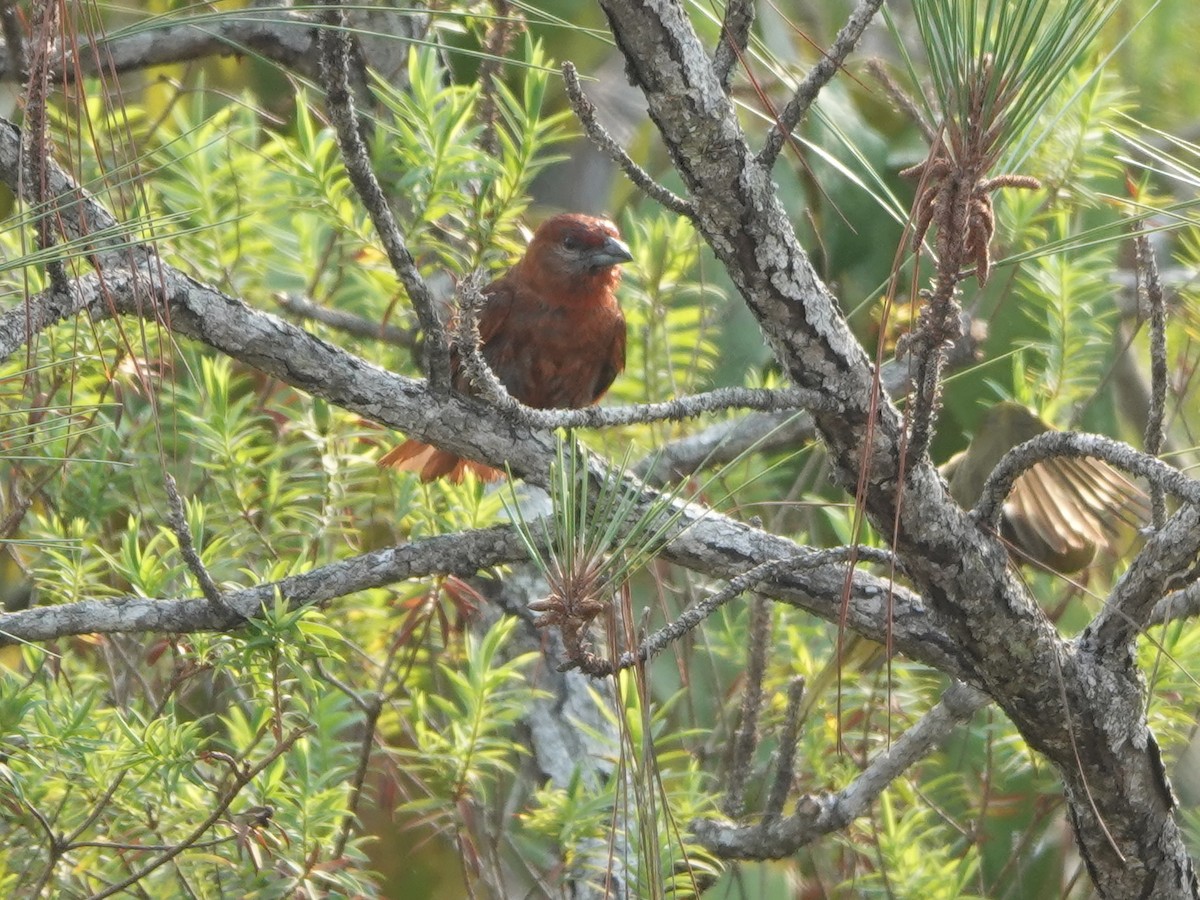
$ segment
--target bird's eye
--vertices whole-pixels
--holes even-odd
[[[562,244],[565,249],[574,251],[580,248],[581,244],[580,237],[570,234],[563,237]]]

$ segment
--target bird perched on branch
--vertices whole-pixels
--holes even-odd
[[[559,214],[547,220],[536,231],[523,257],[482,291],[485,300],[478,319],[482,355],[511,396],[530,407],[547,409],[584,407],[598,402],[625,365],[626,323],[614,292],[620,280],[619,265],[633,258],[612,221],[580,214]],[[379,465],[418,473],[424,482],[446,477],[457,483],[470,470],[486,481],[501,477],[500,471],[415,440],[409,440],[382,456]],[[452,383],[457,391],[471,392],[458,348],[452,348]]]

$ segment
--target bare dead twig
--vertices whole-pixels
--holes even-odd
[[[29,62],[30,72],[25,85],[25,127],[22,133],[22,151],[24,166],[22,173],[23,187],[17,191],[21,195],[33,197],[41,206],[33,218],[38,250],[48,251],[58,243],[59,236],[57,211],[45,205],[51,194],[48,172],[51,157],[48,132],[47,109],[49,90],[50,54],[58,24],[59,4],[35,4],[32,13],[32,44]],[[65,302],[68,285],[66,269],[61,257],[49,256],[46,267],[51,285],[60,302]]]
[[[381,324],[372,320],[336,309],[325,307],[299,296],[279,294],[275,299],[284,310],[298,317],[315,321],[355,337],[377,340],[405,349],[413,349],[416,343],[413,334],[407,329],[388,324]]]
[[[624,652],[615,660],[590,659],[584,671],[594,677],[605,677],[619,671],[644,663],[699,625],[720,608],[741,594],[768,580],[772,580],[787,572],[843,562],[851,558],[860,563],[893,564],[894,558],[889,551],[865,546],[846,546],[817,551],[807,551],[801,555],[766,561],[732,578],[724,588],[693,604],[676,619],[645,638],[636,650]]]
[[[830,410],[829,399],[814,391],[792,388],[778,390],[730,387],[664,401],[620,407],[593,406],[576,409],[542,409],[526,406],[512,396],[489,366],[480,349],[478,326],[478,312],[484,300],[480,292],[482,278],[479,273],[474,273],[459,284],[459,313],[456,319],[454,336],[463,369],[479,395],[519,421],[539,429],[612,427],[666,421],[676,421],[736,409],[771,411],[810,409]]]
[[[713,69],[726,94],[730,91],[737,64],[748,47],[749,38],[755,15],[755,0],[728,0],[717,46],[713,56]]]
[[[754,752],[758,743],[758,719],[763,700],[763,680],[765,676],[767,654],[770,644],[771,605],[763,596],[756,596],[750,604],[750,625],[748,631],[748,648],[744,687],[738,727],[733,736],[728,783],[722,807],[725,814],[734,817],[740,816],[745,810],[745,789],[749,778]]]
[[[839,71],[847,57],[857,45],[863,33],[883,4],[883,0],[859,0],[846,23],[839,32],[830,48],[810,71],[801,83],[773,126],[756,160],[757,164],[767,171],[772,169],[790,135],[824,87]]]
[[[867,69],[883,88],[895,106],[917,126],[928,144],[933,145],[937,138],[936,130],[923,115],[915,101],[896,83],[881,60],[874,58],[867,61]]]
[[[1015,448],[1003,457],[989,476],[972,514],[977,520],[991,528],[997,528],[1003,503],[1018,478],[1038,462],[1055,457],[1088,457],[1100,459],[1135,476],[1141,477],[1186,502],[1200,505],[1200,482],[1147,454],[1122,442],[1100,435],[1072,432],[1048,431]]]
[[[1165,437],[1165,411],[1167,388],[1166,308],[1163,287],[1159,274],[1156,258],[1148,236],[1142,232],[1135,239],[1139,294],[1144,294],[1149,307],[1150,329],[1151,396],[1144,441],[1146,452],[1154,456],[1160,455]],[[1166,520],[1165,496],[1161,487],[1152,483],[1150,491],[1153,527],[1161,530]]]
[[[499,141],[496,133],[498,110],[496,95],[496,80],[500,77],[505,57],[511,48],[513,37],[524,28],[524,17],[513,8],[512,0],[491,0],[493,14],[489,21],[482,48],[482,57],[477,78],[481,95],[476,114],[483,127],[479,143],[488,154],[496,155],[499,151]]]
[[[181,553],[188,568],[192,573],[206,599],[234,623],[242,621],[243,617],[229,604],[201,560],[195,546],[183,503],[174,477],[168,473],[164,480],[169,506],[168,522],[179,543]]]
[[[842,790],[801,798],[792,814],[786,817],[767,816],[758,822],[746,825],[720,820],[700,820],[692,823],[692,830],[703,844],[720,857],[732,859],[777,859],[790,855],[800,848],[866,814],[881,792],[906,770],[931,752],[956,728],[989,702],[987,696],[961,683],[956,683],[944,693],[938,704],[869,764],[863,772]]]
[[[803,703],[806,681],[801,675],[789,682],[787,704],[779,740],[779,748],[774,757],[775,775],[771,783],[764,806],[763,821],[768,822],[777,818],[781,815],[792,785],[796,753],[800,732]]]
[[[435,393],[445,395],[450,389],[450,353],[445,331],[437,315],[435,301],[400,233],[390,207],[373,170],[361,132],[349,81],[351,46],[340,3],[335,0],[324,0],[327,11],[323,18],[327,27],[321,30],[318,43],[322,64],[322,75],[327,94],[326,99],[348,174],[370,215],[393,268],[409,294],[425,337],[428,380]]]
[[[620,167],[637,187],[666,208],[689,219],[695,219],[696,212],[692,204],[658,183],[627,154],[597,120],[595,107],[583,91],[576,68],[572,62],[566,60],[561,68],[568,97],[575,112],[586,133],[601,151]]]

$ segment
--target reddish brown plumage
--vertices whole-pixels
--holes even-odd
[[[610,221],[579,214],[561,214],[546,221],[536,231],[523,257],[482,291],[487,298],[479,317],[482,355],[511,395],[528,406],[538,408],[577,408],[597,403],[625,365],[626,324],[614,292],[621,276],[618,266],[632,257]],[[380,458],[380,465],[419,473],[424,482],[446,476],[457,483],[469,468],[487,481],[499,477],[501,472],[411,439]],[[468,393],[470,388],[456,354],[452,354],[452,376],[455,389]]]

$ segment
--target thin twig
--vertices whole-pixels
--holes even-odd
[[[1122,442],[1100,435],[1082,433],[1050,431],[1037,436],[1013,449],[1003,457],[988,477],[971,516],[995,530],[998,526],[1003,504],[1018,478],[1026,471],[1042,461],[1057,457],[1089,457],[1102,460],[1120,469],[1140,477],[1187,502],[1200,505],[1200,483],[1161,461]]]
[[[56,866],[64,851],[62,841],[56,836],[53,826],[47,817],[27,798],[20,798],[19,802],[23,804],[38,825],[45,832],[47,847],[47,860],[31,896],[40,897],[45,887],[49,884]]]
[[[866,814],[882,792],[909,767],[932,752],[956,728],[990,701],[986,695],[962,683],[956,683],[947,690],[937,704],[887,749],[874,759],[861,774],[842,790],[803,798],[792,815],[785,818],[765,817],[758,823],[743,825],[721,820],[698,820],[691,828],[702,844],[719,857],[727,859],[775,859],[785,857],[822,836],[840,830],[854,820]]]
[[[722,29],[713,59],[713,69],[725,92],[729,93],[737,63],[741,58],[748,45],[749,37],[755,14],[755,0],[728,0],[722,25]]]
[[[461,281],[459,287],[460,298],[455,337],[462,367],[480,396],[528,426],[539,429],[612,427],[666,421],[679,421],[705,414],[737,409],[768,411],[795,410],[803,408],[837,412],[829,397],[818,392],[795,388],[778,390],[730,387],[665,401],[619,407],[594,406],[567,410],[530,408],[512,396],[489,366],[480,349],[477,314],[483,298],[478,289],[482,278],[475,273]]]
[[[692,203],[680,197],[658,183],[636,163],[597,120],[595,107],[582,90],[577,71],[572,61],[565,61],[561,68],[568,97],[575,113],[588,136],[599,149],[622,169],[630,180],[645,193],[666,208],[689,219],[695,220],[696,211]]]
[[[360,745],[359,758],[346,806],[346,812],[336,838],[331,859],[340,860],[344,855],[347,842],[354,823],[357,819],[357,809],[362,797],[379,719],[384,708],[383,695],[376,692],[369,700],[364,701],[367,707],[367,713],[363,723],[364,734]]]
[[[616,407],[590,407],[573,410],[541,410],[526,408],[520,410],[522,418],[532,427],[548,429],[565,428],[597,428],[682,420],[707,414],[736,410],[753,410],[769,412],[798,410],[804,408],[830,411],[831,399],[800,388],[772,389],[729,387],[665,401]]]
[[[1145,625],[1165,591],[1179,587],[1200,574],[1197,558],[1200,530],[1200,483],[1148,454],[1120,442],[1097,435],[1047,431],[1004,455],[985,483],[981,497],[971,515],[978,522],[995,532],[1005,499],[1019,476],[1037,463],[1052,457],[1092,457],[1146,479],[1149,483],[1186,501],[1161,529],[1157,529],[1121,577],[1103,607],[1080,637],[1082,645],[1091,648],[1126,648]]]
[[[127,843],[91,840],[73,842],[67,851],[82,848],[92,848],[136,852],[156,852],[169,851],[174,846],[169,844],[157,844]],[[195,843],[189,849],[204,849],[221,845],[236,839],[236,834]]]
[[[450,387],[450,356],[447,336],[437,315],[435,301],[400,233],[390,207],[373,170],[361,132],[349,82],[351,44],[339,0],[323,0],[328,10],[323,19],[328,27],[321,29],[318,42],[322,65],[322,76],[327,94],[326,101],[337,135],[347,172],[371,218],[392,266],[412,301],[425,338],[430,388],[438,395],[446,395]]]
[[[26,498],[17,493],[11,502],[12,508],[8,514],[0,523],[0,539],[9,538],[21,523],[32,504],[32,497],[37,493],[32,491],[30,496]]]
[[[784,449],[793,449],[813,440],[816,435],[813,419],[806,413],[762,413],[756,412],[739,418],[722,421],[685,437],[669,442],[642,460],[634,469],[636,475],[655,485],[692,474],[703,466],[718,466],[726,464],[749,452],[768,453]],[[963,336],[948,353],[946,367],[960,368],[977,360],[979,347],[984,337],[984,323],[964,319]],[[889,360],[881,367],[880,378],[886,391],[890,397],[904,396],[912,387],[911,361],[908,357]]]
[[[729,781],[722,807],[727,816],[736,817],[743,813],[745,805],[745,790],[758,741],[758,719],[763,699],[763,681],[765,674],[767,653],[770,644],[771,604],[763,596],[756,596],[750,606],[750,624],[748,630],[748,650],[745,674],[745,685],[740,712],[739,724],[732,741],[732,758],[729,769]]]
[[[375,690],[369,697],[362,697],[346,685],[337,682],[337,686],[365,712],[358,764],[351,785],[351,790],[347,801],[345,814],[334,845],[332,859],[337,860],[343,857],[352,827],[358,816],[357,810],[362,798],[379,720],[384,708],[386,683],[393,675],[392,664],[399,649],[405,645],[404,632],[400,631],[391,643],[386,658],[380,667]]]
[[[836,37],[834,43],[805,77],[771,129],[764,145],[757,157],[757,162],[765,171],[772,169],[787,139],[815,100],[822,89],[834,76],[841,67],[845,59],[858,43],[863,33],[883,3],[883,0],[860,0],[848,20]]]
[[[117,774],[99,799],[93,804],[89,813],[75,828],[71,833],[62,837],[61,843],[64,853],[78,846],[88,846],[87,842],[79,841],[79,837],[91,828],[106,811],[113,798],[131,770],[122,768]],[[171,697],[175,696],[181,685],[187,680],[188,671],[177,666],[170,682],[148,718],[152,721],[162,716]]]
[[[123,891],[196,844],[204,833],[222,817],[244,787],[292,747],[295,742],[313,727],[307,725],[296,728],[287,735],[255,766],[236,772],[233,781],[209,816],[194,829],[188,837],[124,879],[91,896],[88,900],[102,900]]]
[[[775,759],[775,775],[768,792],[764,808],[763,823],[769,822],[780,816],[791,788],[794,775],[795,759],[801,726],[804,694],[806,685],[805,677],[799,676],[792,679],[788,688],[788,697],[783,726],[780,736],[780,743]]]
[[[675,620],[647,637],[636,650],[623,653],[616,661],[601,661],[602,665],[587,673],[597,677],[644,663],[695,628],[723,606],[741,594],[764,581],[773,579],[790,571],[822,566],[852,558],[859,562],[892,565],[895,559],[888,550],[863,546],[846,546],[819,551],[811,551],[795,556],[764,562],[731,579],[724,588],[693,604]]]
[[[58,4],[53,3],[34,4],[32,15],[33,52],[30,61],[31,72],[25,88],[25,126],[22,133],[22,150],[24,161],[22,176],[24,184],[19,193],[31,196],[40,204],[45,204],[50,194],[48,172],[50,155],[47,115],[47,100],[49,89],[49,53],[57,26]],[[48,251],[58,243],[56,230],[52,226],[52,219],[57,220],[59,215],[46,204],[33,218],[38,250]],[[61,256],[47,256],[46,268],[53,291],[60,302],[65,302],[69,289],[68,277]]]
[[[937,136],[936,129],[925,117],[915,102],[891,76],[880,59],[872,58],[866,64],[868,72],[875,78],[898,109],[903,113],[918,127],[926,141],[931,146],[936,142]]]
[[[226,600],[221,591],[200,558],[195,546],[182,499],[178,491],[177,483],[172,475],[166,473],[164,481],[169,507],[168,523],[179,542],[180,551],[186,565],[196,579],[201,591],[209,602],[235,622],[239,622],[243,619]]]
[[[480,148],[492,156],[498,155],[500,148],[497,132],[498,123],[497,82],[501,75],[506,56],[511,46],[513,35],[524,26],[523,19],[514,12],[511,0],[491,0],[493,13],[489,20],[482,48],[482,57],[477,77],[480,92],[477,107],[477,119],[482,123],[482,131],[479,141]]]
[[[1150,325],[1151,398],[1144,440],[1145,451],[1154,456],[1160,455],[1165,435],[1165,411],[1168,370],[1167,366],[1166,317],[1164,294],[1156,259],[1148,235],[1142,233],[1135,237],[1139,294],[1144,293],[1149,306]],[[1165,497],[1162,488],[1151,483],[1150,491],[1153,527],[1161,530],[1166,520]]]

